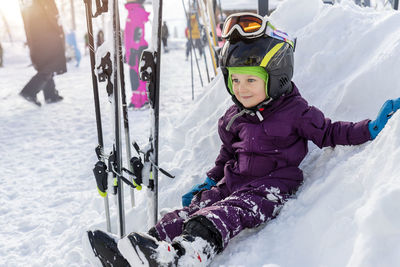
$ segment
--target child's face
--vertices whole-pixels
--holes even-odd
[[[254,107],[256,105],[260,103],[266,99],[265,84],[264,80],[256,76],[245,74],[232,74],[232,80],[233,90],[236,97],[241,104],[246,108]]]

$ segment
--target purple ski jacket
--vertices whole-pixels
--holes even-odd
[[[228,188],[232,192],[249,185],[257,187],[267,183],[271,179],[278,179],[285,184],[289,193],[295,192],[303,180],[303,175],[299,165],[308,152],[307,141],[311,140],[320,148],[329,146],[333,147],[337,145],[356,145],[361,144],[371,139],[368,127],[369,120],[364,120],[357,123],[339,121],[334,123],[315,107],[309,106],[307,102],[300,94],[297,88],[293,83],[293,89],[290,94],[283,96],[266,107],[261,113],[263,121],[254,113],[247,113],[231,119],[241,111],[236,105],[231,106],[219,120],[218,129],[222,144],[220,151],[213,168],[207,172],[207,176],[218,182],[227,184]],[[228,130],[227,126],[231,120],[233,121]]]

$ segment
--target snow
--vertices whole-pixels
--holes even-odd
[[[94,152],[97,141],[92,88],[88,55],[84,56],[79,69],[69,64],[67,73],[55,78],[57,88],[65,98],[61,103],[45,105],[38,108],[20,98],[17,93],[36,72],[30,65],[28,50],[20,40],[13,43],[3,41],[5,67],[0,69],[0,166],[2,173],[0,181],[0,266],[97,266],[85,238],[87,229],[105,228],[103,199],[98,195],[92,169],[97,159]],[[284,206],[278,218],[256,229],[246,230],[233,239],[224,252],[216,257],[211,266],[255,266],[280,267],[303,266],[318,267],[354,266],[358,267],[397,266],[400,261],[400,176],[400,114],[395,113],[381,134],[373,141],[357,146],[319,149],[310,142],[310,152],[301,165],[306,181],[295,197]],[[334,5],[323,5],[320,0],[285,0],[271,16],[273,24],[297,37],[294,80],[305,98],[334,120],[358,121],[367,118],[373,119],[386,99],[400,97],[400,76],[396,75],[400,53],[400,13],[388,9],[361,8],[346,0]],[[217,129],[217,120],[231,103],[220,75],[202,89],[196,71],[194,101],[191,100],[190,61],[186,62],[183,48],[179,47],[162,56],[161,74],[160,149],[159,165],[176,176],[173,180],[160,174],[159,203],[162,212],[180,207],[181,195],[187,192],[193,184],[202,182],[208,169],[212,167],[220,145]],[[129,190],[125,185],[126,231],[146,231],[151,225],[147,218],[147,190],[135,191],[136,207],[130,209]],[[149,128],[148,111],[129,111],[131,138],[142,146],[146,145]],[[111,110],[103,83],[100,92],[106,152],[110,150],[113,137]],[[117,217],[114,197],[110,197],[112,232],[117,233]]]
[[[260,0],[253,0],[247,1],[245,6],[243,6],[243,1],[241,0],[220,0],[216,3],[221,3],[221,6],[223,10],[241,10],[245,8],[247,10],[258,10],[258,1]],[[269,9],[272,10],[276,8],[282,1],[283,0],[269,0],[268,5]]]

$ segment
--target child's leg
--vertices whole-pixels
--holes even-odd
[[[285,187],[279,182],[271,182],[271,183],[257,187],[248,186],[233,193],[228,197],[201,209],[191,215],[191,217],[199,216],[204,216],[213,223],[220,233],[223,240],[223,248],[227,245],[230,239],[246,228],[253,228],[259,226],[260,224],[276,217],[285,202],[290,195],[280,190]]]
[[[267,185],[261,185],[256,187],[248,186],[229,195],[225,184],[220,184],[216,187],[197,195],[189,207],[166,214],[154,228],[154,233],[158,233],[159,241],[145,234],[137,233],[131,233],[117,244],[122,254],[132,266],[145,262],[151,266],[207,266],[218,252],[222,251],[232,237],[238,234],[242,229],[255,227],[275,217],[288,197],[286,187],[279,182],[271,180]]]
[[[216,254],[222,250],[222,239],[219,232],[215,227],[212,222],[203,216],[197,216],[192,218],[184,224],[184,229],[182,234],[174,238],[173,242],[167,242],[163,240],[158,240],[148,234],[133,232],[121,239],[117,244],[118,249],[115,251],[113,246],[107,250],[102,248],[106,245],[98,246],[104,252],[99,256],[106,259],[110,258],[105,256],[112,254],[111,250],[116,254],[120,254],[129,262],[130,266],[192,266],[205,267],[209,265]],[[114,257],[109,262],[114,263]]]
[[[216,202],[221,200],[228,196],[228,192],[226,187],[226,183],[212,188],[209,190],[203,191],[196,195],[189,206],[184,208],[173,211],[164,215],[162,219],[148,232],[155,237],[160,240],[164,240],[170,242],[177,236],[181,235],[183,230],[183,225],[186,220],[193,214],[198,211],[202,208],[209,206]]]

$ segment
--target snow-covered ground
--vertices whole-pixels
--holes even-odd
[[[94,228],[105,229],[103,199],[98,195],[92,171],[96,158],[94,151],[97,141],[92,89],[88,56],[84,57],[79,68],[70,65],[67,73],[55,78],[57,88],[65,98],[61,103],[36,107],[19,98],[18,93],[35,72],[30,65],[29,52],[20,42],[11,44],[6,42],[3,46],[5,50],[5,67],[0,69],[0,211],[0,266],[93,266],[91,252],[87,249],[86,230]],[[395,114],[375,141],[358,146],[319,149],[310,142],[310,152],[301,166],[304,171],[305,183],[294,199],[288,202],[277,219],[257,229],[244,231],[231,241],[226,250],[214,260],[212,266],[333,267],[342,266],[355,267],[398,266],[400,259],[400,164],[400,114]],[[320,0],[285,0],[270,18],[274,24],[297,37],[294,80],[309,103],[318,107],[334,120],[358,121],[367,118],[374,118],[385,100],[400,97],[400,77],[397,73],[400,54],[400,15],[397,11],[361,8],[347,1],[334,5],[323,5]],[[216,132],[218,118],[231,103],[219,75],[208,87],[201,88],[199,80],[195,79],[195,101],[191,100],[190,66],[181,48],[163,55],[161,68],[160,165],[177,176],[174,180],[160,176],[159,207],[168,209],[180,207],[180,197],[194,184],[202,181],[218,153],[220,142]],[[146,191],[136,192],[136,208],[129,208],[129,190],[125,189],[125,200],[127,231],[146,231],[150,225],[146,217]],[[131,138],[145,145],[149,128],[148,111],[129,111]],[[101,101],[106,150],[109,150],[112,141],[111,112],[104,89],[101,89]],[[115,201],[110,197],[113,233],[117,233]]]

